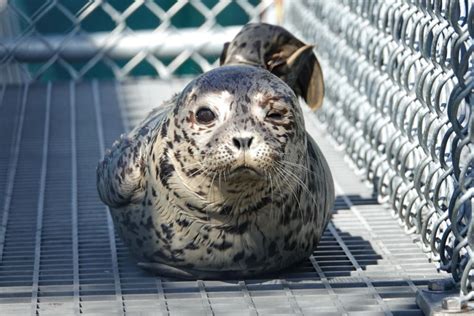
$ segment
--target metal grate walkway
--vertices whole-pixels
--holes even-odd
[[[236,314],[377,315],[381,314],[406,315],[422,314],[414,302],[416,289],[425,287],[429,279],[448,276],[437,273],[435,267],[391,216],[389,211],[378,205],[371,192],[346,165],[342,156],[317,128],[313,115],[307,114],[308,128],[325,153],[335,176],[338,197],[333,220],[314,255],[306,262],[272,279],[225,281],[191,281],[161,280],[139,269],[113,230],[106,209],[97,196],[95,184],[95,167],[104,150],[126,129],[133,125],[153,107],[182,87],[183,81],[168,83],[140,80],[120,84],[116,82],[98,82],[19,85],[2,86],[0,93],[0,314],[54,314],[58,315],[79,314],[117,315],[125,313],[135,315],[177,314],[181,315]]]

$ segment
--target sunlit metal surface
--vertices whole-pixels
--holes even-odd
[[[107,50],[107,56],[113,59],[129,59],[145,50],[159,58],[178,56],[183,50],[187,49],[206,56],[220,55],[224,43],[235,36],[242,27],[238,26],[211,30],[188,29],[167,31],[155,33],[147,31],[136,31],[132,34],[116,34],[112,36],[106,32],[99,32],[92,34],[80,34],[70,37],[66,42],[63,35],[50,35],[46,37],[32,37],[18,43],[16,38],[3,38],[0,50],[0,59],[13,55],[16,61],[25,62],[45,62],[57,55],[66,61],[85,60],[92,58],[103,50]]]
[[[323,109],[317,116],[338,143],[344,147],[354,166],[378,192],[379,200],[390,205],[395,216],[408,233],[417,234],[424,250],[431,253],[442,269],[451,272],[456,281],[460,282],[462,299],[474,299],[472,288],[474,269],[474,220],[472,216],[474,192],[473,182],[474,156],[474,117],[472,113],[474,102],[474,6],[472,1],[357,1],[353,0],[331,1],[302,1],[292,1],[286,7],[286,26],[310,43],[314,43],[323,65],[327,96]]]

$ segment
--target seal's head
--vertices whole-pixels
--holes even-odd
[[[269,181],[272,175],[282,170],[284,162],[291,161],[296,164],[306,148],[305,129],[302,114],[293,90],[283,81],[266,70],[250,66],[238,65],[220,67],[202,75],[190,83],[178,97],[174,111],[174,121],[169,125],[168,135],[173,138],[174,145],[182,151],[186,151],[186,155],[177,155],[175,164],[182,166],[187,176],[203,176],[220,182],[221,188],[231,190],[245,182],[245,188],[239,187],[240,193],[242,189],[254,190],[253,184]]]

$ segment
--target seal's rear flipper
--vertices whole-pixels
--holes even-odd
[[[182,279],[195,279],[196,277],[187,269],[183,269],[160,263],[152,262],[139,262],[138,265],[141,268],[148,271],[163,277],[177,278]]]
[[[294,91],[298,95],[303,97],[312,110],[318,109],[322,104],[324,93],[324,86],[323,77],[320,65],[315,55],[312,50],[313,46],[307,45],[298,39],[285,29],[278,26],[262,23],[254,23],[245,25],[242,29],[230,43],[225,43],[220,58],[220,65],[237,64],[245,64],[265,68],[286,82]]]
[[[176,266],[171,266],[166,264],[155,262],[139,262],[138,266],[161,277],[182,279],[187,280],[203,280],[218,279],[218,280],[246,278],[252,277],[258,274],[261,275],[261,271],[258,272],[250,269],[246,270],[202,270]]]

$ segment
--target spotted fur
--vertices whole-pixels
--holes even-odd
[[[233,65],[220,67],[202,75],[193,81],[179,94],[156,109],[130,133],[117,141],[99,164],[97,172],[97,187],[102,201],[109,206],[116,227],[131,251],[148,267],[155,268],[160,274],[201,277],[246,276],[279,270],[308,257],[316,246],[328,222],[334,200],[333,181],[327,164],[320,150],[305,130],[302,113],[293,90],[280,79],[266,70],[251,66]],[[212,124],[203,125],[196,120],[196,111],[203,106],[211,108],[218,116]],[[234,137],[253,138],[247,150],[235,146]],[[282,119],[273,121],[267,116],[272,110],[282,114]]]

